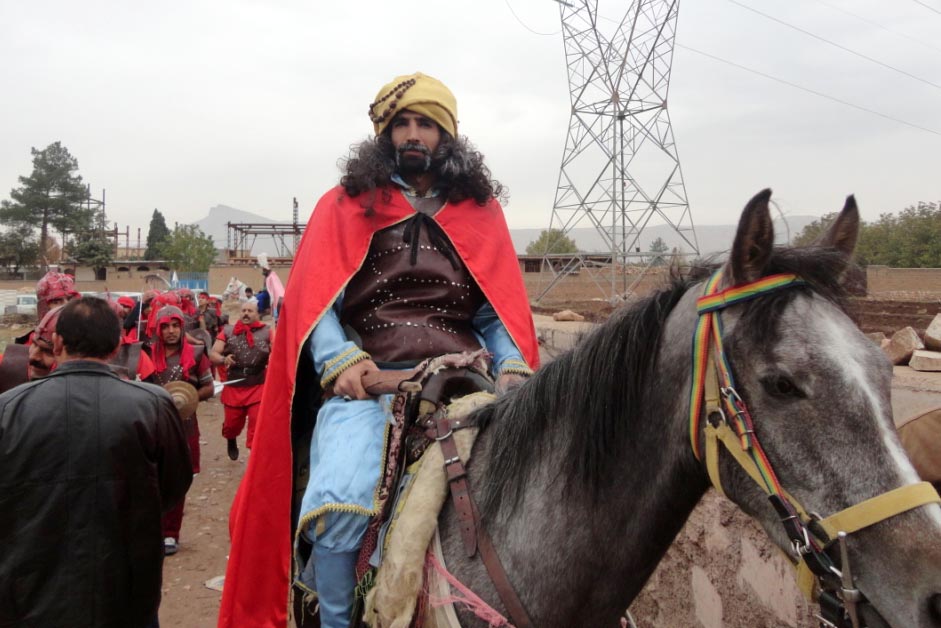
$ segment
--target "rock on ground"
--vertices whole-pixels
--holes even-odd
[[[892,336],[890,344],[886,347],[885,351],[890,361],[895,365],[907,363],[915,350],[924,349],[924,345],[915,330],[910,326],[899,330]]]
[[[564,311],[557,312],[553,314],[553,320],[558,321],[573,321],[580,322],[585,321],[585,317],[571,310],[562,310]]]

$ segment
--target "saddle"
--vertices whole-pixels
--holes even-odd
[[[445,460],[438,445],[430,456],[426,453],[438,438],[438,423],[444,416],[450,420],[450,430],[472,427],[464,418],[475,408],[492,401],[493,380],[488,376],[487,351],[481,350],[432,358],[408,371],[377,373],[374,377],[364,378],[364,387],[372,394],[397,393],[393,403],[394,424],[390,435],[383,478],[379,490],[380,511],[369,524],[357,564],[356,575],[359,582],[353,616],[357,621],[370,612],[367,599],[379,567],[391,552],[408,555],[406,562],[417,566],[419,585],[425,554],[447,491],[447,483],[431,479],[423,489],[415,480],[418,469],[427,467],[445,475]],[[404,494],[423,493],[419,499],[427,507],[407,518],[402,513]],[[459,437],[458,452],[447,455],[467,460],[476,430],[465,430]],[[401,548],[391,549],[392,528],[403,525],[409,528],[404,534],[395,535]]]

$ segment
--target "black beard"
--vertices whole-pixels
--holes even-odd
[[[399,173],[403,175],[410,175],[421,174],[429,171],[431,167],[431,153],[424,145],[417,143],[412,143],[406,142],[399,147],[396,152],[396,165]],[[422,156],[409,155],[403,154],[408,151],[420,152]]]

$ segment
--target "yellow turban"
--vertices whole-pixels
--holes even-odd
[[[439,80],[421,73],[416,73],[397,77],[381,88],[374,101],[369,108],[369,116],[374,125],[376,135],[381,134],[398,112],[406,109],[433,120],[453,137],[457,135],[457,106],[455,97],[449,89]]]

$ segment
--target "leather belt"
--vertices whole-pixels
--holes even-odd
[[[440,407],[435,414],[436,441],[440,443],[452,499],[458,519],[465,552],[468,557],[473,557],[479,548],[481,559],[501,600],[516,628],[532,628],[533,625],[523,604],[508,577],[494,545],[480,519],[470,491],[465,467],[458,453],[452,432],[459,427],[448,420],[446,407]]]

